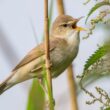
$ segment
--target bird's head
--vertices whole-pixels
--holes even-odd
[[[52,26],[51,33],[51,35],[55,37],[58,37],[63,38],[61,37],[65,38],[68,37],[72,34],[75,34],[76,32],[76,34],[80,32],[82,30],[84,30],[84,28],[80,27],[77,26],[77,23],[81,18],[76,19],[68,15],[61,15],[57,17],[54,22]]]

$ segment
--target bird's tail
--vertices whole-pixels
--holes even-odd
[[[6,82],[2,82],[4,83],[0,84],[0,95],[4,92],[6,87],[7,87],[7,83]]]
[[[11,88],[14,84],[7,83],[9,82],[7,81],[6,81],[0,84],[0,95],[6,91],[7,89]]]
[[[11,83],[10,84],[10,80],[13,74],[6,79],[6,80],[1,83],[0,84],[0,95],[6,91],[6,90],[10,88],[15,84]]]

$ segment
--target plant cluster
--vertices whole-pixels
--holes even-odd
[[[90,83],[94,80],[97,79],[101,78],[105,76],[109,76],[110,74],[110,44],[109,40],[108,42],[105,41],[104,45],[103,45],[90,56],[86,63],[84,67],[83,74],[80,76],[77,77],[80,78],[80,86],[82,90],[92,98],[92,100],[88,101],[86,101],[86,104],[94,104],[96,102],[100,102],[102,104],[101,109],[102,110],[110,110],[110,95],[104,90],[100,87],[95,87],[96,91],[99,95],[99,97],[98,97],[91,92],[87,90],[84,86],[85,86],[87,82],[84,81],[89,77],[92,76],[94,76],[90,79],[93,80],[88,83]],[[108,7],[107,9],[105,9],[101,10],[97,16],[96,17],[96,18],[91,19],[90,23],[90,27],[87,33],[87,35],[83,38],[86,39],[93,33],[93,31],[98,23],[100,23],[107,24],[107,26],[110,19],[108,18],[110,17],[106,18],[106,16],[110,14],[110,11]],[[89,12],[86,19],[85,23],[87,23],[88,19],[90,16],[92,14],[98,9],[102,7],[103,6],[110,6],[110,1],[108,0],[104,0],[100,2],[96,2],[96,5],[93,7],[92,8]],[[84,4],[84,5],[88,4],[91,0],[87,0]]]

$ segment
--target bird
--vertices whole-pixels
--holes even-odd
[[[50,31],[50,46],[49,50],[50,58],[51,65],[50,70],[52,78],[56,78],[57,77],[70,65],[77,55],[78,53],[80,41],[80,34],[79,36],[80,31],[85,30],[84,28],[80,27],[77,26],[78,21],[82,18],[73,18],[72,16],[66,15],[59,15],[54,21]],[[36,78],[41,79],[44,77],[44,73],[45,57],[45,44],[43,41],[42,43],[38,45],[29,52],[21,61],[11,72],[8,78],[1,83],[0,84],[0,95],[10,88],[17,84],[33,78]]]

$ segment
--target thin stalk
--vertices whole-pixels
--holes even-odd
[[[75,87],[76,83],[75,85],[75,80],[73,75],[72,64],[68,67],[67,72],[68,82],[70,90],[71,104],[71,110],[78,110],[77,99],[77,98],[76,95],[77,97],[76,90],[76,85]],[[64,5],[63,0],[57,0],[57,4],[59,15],[65,14]]]
[[[59,15],[64,14],[65,14],[64,5],[63,0],[57,0],[57,6]]]
[[[50,46],[49,43],[49,31],[48,20],[49,22],[48,17],[48,0],[44,0],[44,34],[45,38],[44,36],[45,40],[45,52],[46,58],[45,56],[46,62],[46,66],[47,80],[47,86],[48,94],[49,106],[49,110],[54,110],[53,98],[52,87],[52,79],[50,69],[50,61],[49,46]]]
[[[77,97],[76,89],[77,91],[75,81],[73,74],[74,74],[72,69],[72,65],[70,65],[67,70],[67,73],[69,86],[71,99],[71,110],[78,110],[77,102],[77,98],[76,95]]]

